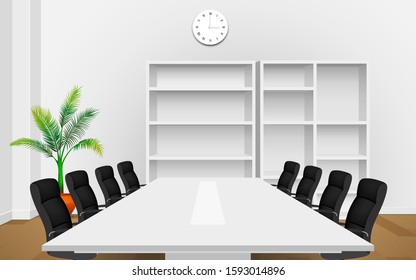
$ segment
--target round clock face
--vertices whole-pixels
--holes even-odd
[[[192,30],[195,37],[200,43],[207,45],[215,45],[219,43],[224,40],[228,32],[228,23],[224,15],[219,12],[215,10],[204,10],[198,14],[195,18],[193,22]]]

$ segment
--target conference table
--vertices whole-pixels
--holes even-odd
[[[337,253],[343,251],[374,251],[373,245],[296,200],[273,187],[259,178],[158,178],[147,185],[50,241],[41,246],[43,251],[73,251],[77,253],[165,253],[165,259],[251,259],[251,253]]]

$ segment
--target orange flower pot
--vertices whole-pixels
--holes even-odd
[[[68,193],[61,193],[61,197],[63,200],[68,210],[70,215],[71,215],[75,208],[75,204],[73,200],[71,195]]]

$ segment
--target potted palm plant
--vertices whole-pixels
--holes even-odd
[[[35,106],[31,108],[33,118],[42,135],[43,141],[27,138],[20,138],[10,143],[10,146],[22,146],[40,152],[48,158],[53,158],[57,165],[58,173],[58,181],[61,195],[66,203],[72,203],[72,206],[67,206],[71,214],[74,209],[74,205],[72,199],[69,194],[64,194],[64,185],[63,166],[69,154],[73,151],[84,149],[90,149],[100,156],[103,156],[103,147],[99,140],[95,138],[90,138],[82,139],[91,121],[95,118],[99,111],[93,108],[88,108],[82,111],[77,114],[81,95],[81,88],[75,85],[67,96],[60,108],[59,119],[57,120],[53,117],[49,109],[46,109],[39,106]]]

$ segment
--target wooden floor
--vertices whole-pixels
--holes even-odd
[[[379,215],[373,230],[372,237],[372,242],[375,247],[375,251],[368,256],[360,259],[379,260],[401,260],[416,259],[416,215]],[[41,246],[45,241],[45,235],[43,226],[39,217],[26,221],[11,221],[0,226],[0,260],[29,260],[33,259],[40,260],[59,260],[56,258],[52,257],[41,251]],[[272,259],[285,260],[318,260],[322,258],[317,254],[252,254],[252,259],[259,260],[268,260]],[[164,254],[99,254],[96,259],[103,260],[107,259],[114,260],[148,259],[157,260],[164,259]]]

